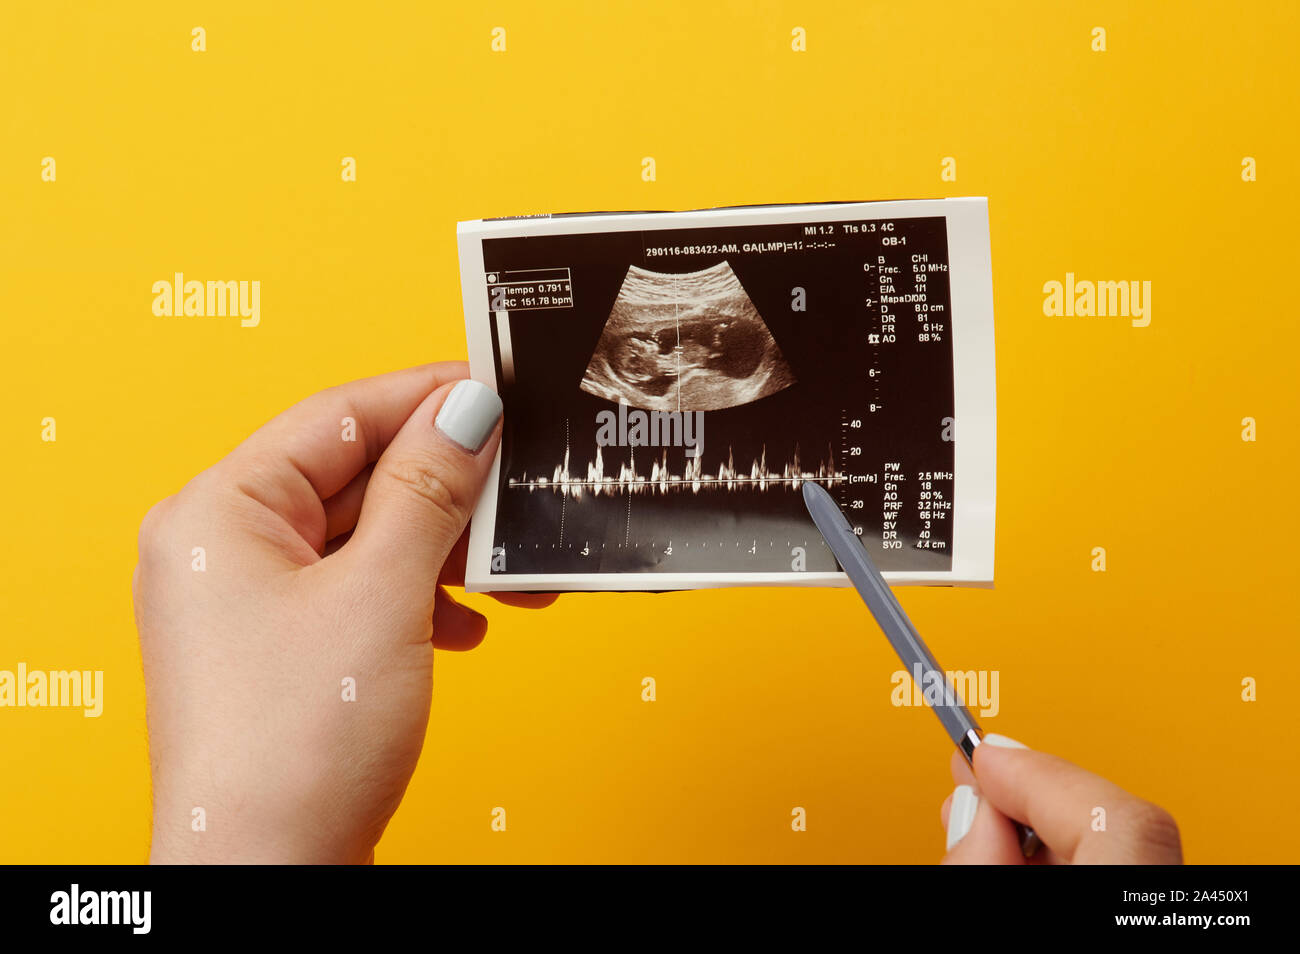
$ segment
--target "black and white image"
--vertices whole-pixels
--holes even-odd
[[[814,480],[832,491],[885,575],[900,582],[986,583],[992,580],[993,446],[992,322],[985,205],[981,199],[745,208],[683,213],[599,214],[463,223],[459,236],[472,373],[502,394],[506,421],[495,471],[472,522],[467,587],[474,589],[658,589],[741,584],[838,584],[843,576],[802,505],[801,484]]]
[[[744,404],[765,397],[792,384],[794,379],[774,339],[726,260],[700,271],[687,273],[653,272],[631,264],[583,378],[582,390],[616,403],[657,410],[712,410]]]

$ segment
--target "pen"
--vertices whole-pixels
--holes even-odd
[[[834,555],[895,650],[908,672],[920,674],[924,685],[941,687],[941,699],[934,701],[926,694],[926,701],[934,710],[945,730],[969,764],[973,764],[974,749],[981,744],[983,732],[956,693],[872,560],[861,540],[829,492],[817,482],[807,481],[802,484],[803,498],[810,515]],[[1031,857],[1042,843],[1031,828],[1016,824],[1024,857]]]

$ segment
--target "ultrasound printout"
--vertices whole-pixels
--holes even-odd
[[[658,589],[751,584],[843,584],[838,564],[805,511],[800,487],[813,480],[831,490],[883,573],[893,582],[988,584],[992,581],[993,425],[992,313],[984,200],[932,200],[911,202],[759,207],[680,213],[626,213],[497,220],[461,224],[460,246],[472,375],[499,390],[506,410],[497,467],[472,522],[468,589]]]

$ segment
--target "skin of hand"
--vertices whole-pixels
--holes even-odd
[[[950,841],[944,864],[1182,864],[1182,853],[1178,827],[1170,813],[1063,759],[1029,749],[1009,738],[990,734],[974,750],[974,773],[959,753],[953,752],[951,770],[957,789],[943,803],[940,815]],[[1013,819],[1032,827],[1043,843],[1031,859],[1023,858]],[[1104,817],[1104,830],[1093,827]]]
[[[495,455],[500,433],[500,399],[483,385],[468,380],[465,363],[448,362],[397,372],[325,390],[274,418],[221,461],[149,511],[141,527],[133,594],[145,676],[153,795],[152,862],[366,862],[400,801],[420,755],[430,711],[434,649],[470,649],[483,639],[488,621],[451,598],[443,587],[463,583],[467,522]],[[551,594],[499,594],[498,600],[518,606],[543,606],[555,599]]]

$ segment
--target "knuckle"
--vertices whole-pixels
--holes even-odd
[[[1125,815],[1126,826],[1145,844],[1155,847],[1174,849],[1180,849],[1180,834],[1176,820],[1167,810],[1153,803],[1139,800],[1127,809]]]
[[[138,538],[138,548],[142,557],[156,553],[166,537],[172,505],[172,498],[168,497],[153,505],[146,513],[141,522]]]
[[[415,494],[433,510],[436,518],[455,524],[463,523],[468,517],[468,502],[463,492],[443,475],[441,465],[437,460],[427,456],[406,458],[395,462],[391,465],[389,472],[394,482],[406,492]]]
[[[315,396],[313,410],[319,412],[328,417],[330,424],[337,424],[344,416],[354,416],[348,390],[340,385],[333,385],[325,389]]]

